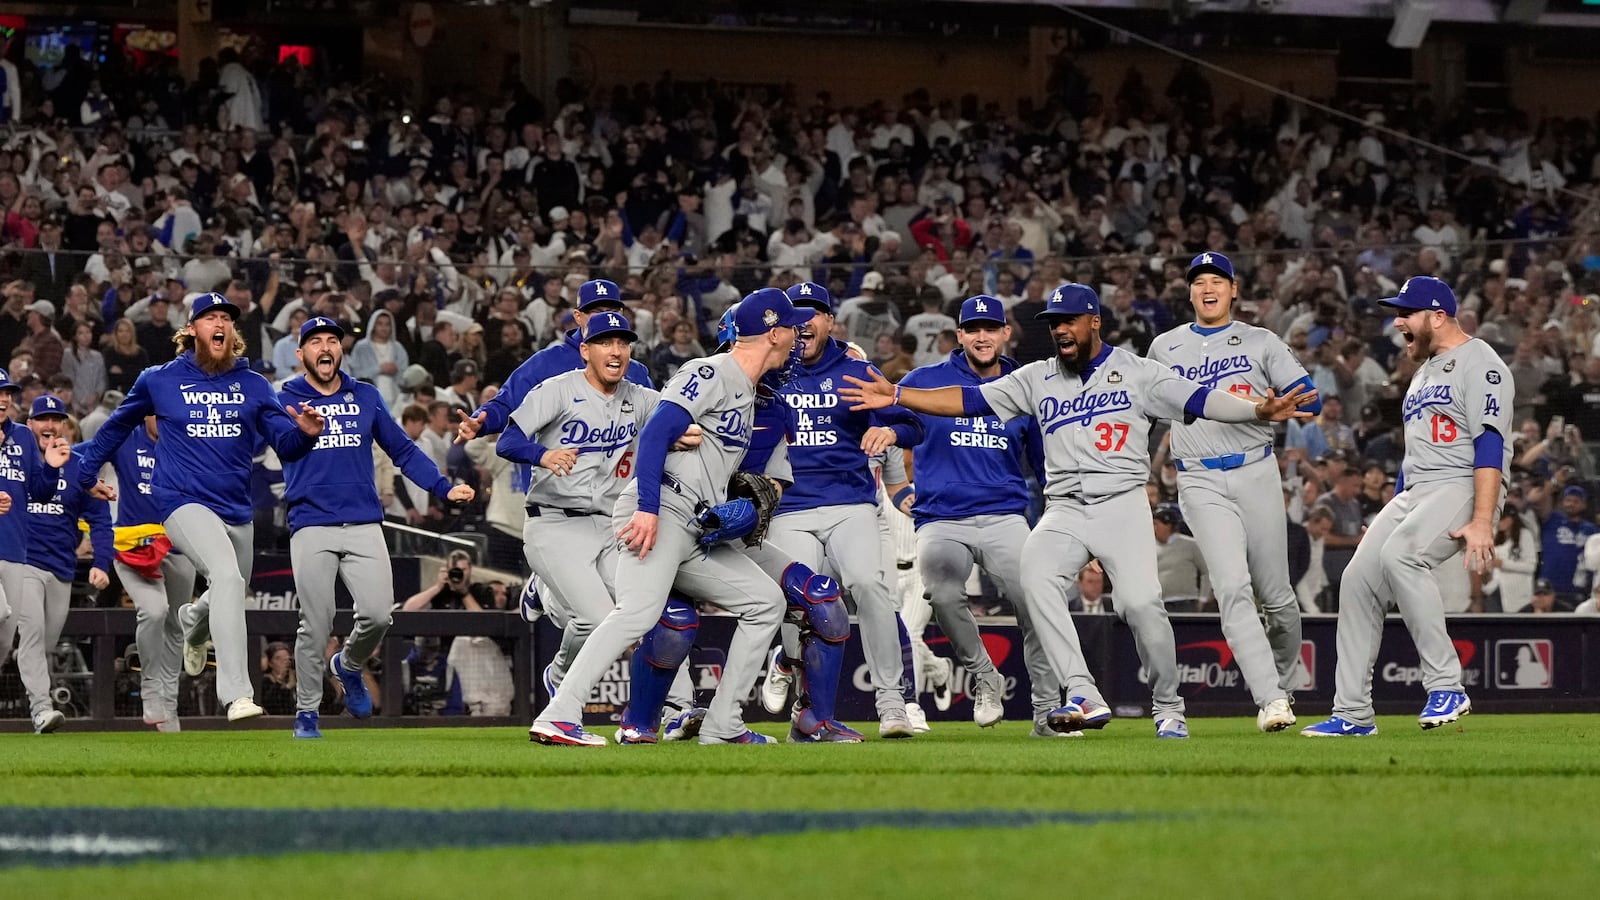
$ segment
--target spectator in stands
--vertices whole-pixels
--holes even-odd
[[[1581,554],[1589,537],[1600,532],[1600,528],[1586,518],[1588,500],[1586,490],[1577,484],[1561,489],[1558,508],[1549,515],[1542,525],[1542,551],[1538,577],[1554,586],[1556,602],[1564,608],[1571,609],[1584,599],[1590,591],[1591,574],[1580,565]]]
[[[1070,603],[1070,611],[1074,613],[1095,614],[1110,614],[1114,611],[1113,600],[1111,593],[1105,590],[1105,575],[1097,563],[1091,563],[1079,572],[1076,583],[1077,595]]]
[[[509,716],[515,691],[510,662],[495,638],[485,636],[463,636],[453,640],[448,654],[449,664],[458,677],[463,705],[468,716]],[[508,591],[505,582],[496,581],[488,584],[489,602],[484,606],[485,611],[501,612],[507,609]]]
[[[1164,504],[1156,507],[1152,514],[1154,532],[1157,545],[1157,560],[1163,599],[1170,609],[1176,608],[1182,611],[1199,611],[1210,598],[1211,592],[1208,573],[1197,543],[1194,538],[1181,533],[1182,517],[1174,506]]]
[[[458,408],[469,411],[478,407],[477,398],[481,371],[479,363],[470,359],[459,359],[452,366],[450,383],[436,392],[437,402],[443,402],[453,408]]]
[[[492,593],[487,586],[473,582],[473,566],[470,554],[458,549],[450,551],[438,571],[434,583],[405,600],[401,609],[408,611],[427,609],[479,611],[492,606]]]
[[[140,372],[151,365],[151,356],[140,340],[134,323],[129,319],[117,319],[113,326],[103,354],[106,368],[106,383],[109,388],[125,394],[132,386]]]
[[[66,350],[62,358],[61,373],[71,381],[73,388],[72,406],[74,414],[84,416],[97,405],[106,389],[108,376],[103,354],[94,347],[95,333],[93,325],[88,322],[78,322],[72,330],[72,344]]]
[[[1496,538],[1496,550],[1492,571],[1481,587],[1484,600],[1481,612],[1508,612],[1520,610],[1531,601],[1539,549],[1538,535],[1517,510],[1508,507],[1500,514]]]
[[[404,692],[403,714],[425,716],[453,716],[466,714],[459,677],[443,651],[443,642],[438,636],[415,637],[411,650],[402,662],[402,684]]]
[[[350,372],[357,378],[374,384],[389,405],[394,408],[400,393],[398,377],[411,363],[404,346],[397,340],[394,316],[389,310],[381,308],[373,311],[367,320],[364,333],[351,350]]]
[[[291,645],[283,642],[275,641],[267,644],[261,664],[262,674],[260,695],[262,707],[268,715],[293,715],[295,711],[296,679]]]

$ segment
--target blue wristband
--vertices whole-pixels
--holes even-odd
[[[893,504],[896,509],[900,509],[904,501],[907,497],[914,497],[915,493],[914,486],[908,485],[895,493],[891,499]]]

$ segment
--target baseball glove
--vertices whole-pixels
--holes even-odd
[[[708,549],[719,542],[744,537],[757,527],[760,517],[755,504],[747,498],[736,498],[709,508],[700,514],[697,521],[703,531],[697,543]]]
[[[743,537],[744,545],[753,547],[759,545],[765,536],[780,498],[779,491],[772,481],[763,475],[747,472],[736,472],[730,480],[728,493],[730,498],[746,498],[754,504],[757,514],[757,524]]]

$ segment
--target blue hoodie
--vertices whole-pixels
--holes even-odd
[[[0,561],[28,563],[26,515],[25,511],[30,501],[49,499],[55,492],[60,473],[58,469],[45,463],[39,451],[36,439],[28,427],[11,422],[8,418],[0,417],[0,489],[10,495],[12,502],[11,512],[0,516]]]
[[[341,392],[325,397],[301,375],[285,383],[279,397],[280,405],[309,405],[321,411],[327,423],[309,455],[283,465],[290,532],[309,526],[370,524],[383,521],[383,512],[373,476],[373,442],[384,450],[408,479],[444,499],[452,487],[450,481],[441,473],[432,459],[395,423],[377,388],[341,372]]]
[[[981,515],[1026,515],[1030,499],[1022,468],[1023,458],[1041,480],[1044,472],[1042,439],[1034,417],[1016,417],[1003,423],[993,416],[951,418],[921,415],[927,434],[914,450],[917,491],[912,515],[917,528],[931,521],[964,519]],[[980,378],[972,369],[962,349],[956,349],[945,362],[917,368],[905,376],[900,383],[905,388],[931,389],[975,386],[995,379]],[[999,360],[1001,377],[1020,367],[1018,361],[1002,356]]]
[[[888,426],[895,430],[897,446],[910,447],[922,441],[924,429],[919,416],[898,406],[867,412],[851,412],[836,391],[850,385],[842,379],[847,375],[865,380],[877,369],[869,363],[848,356],[845,345],[831,338],[815,365],[797,364],[791,381],[782,388],[778,397],[794,411],[794,438],[788,451],[795,477],[794,486],[785,491],[777,510],[779,514],[836,505],[876,504],[877,486],[861,442],[869,427]]]
[[[578,330],[567,332],[565,339],[534,354],[518,366],[506,379],[499,392],[489,401],[475,410],[474,415],[487,414],[479,435],[497,434],[504,431],[511,415],[534,387],[553,376],[584,368]],[[626,380],[641,386],[654,389],[654,385],[645,366],[637,360],[631,360],[625,375]],[[519,462],[514,469],[513,486],[518,493],[525,493],[529,486],[529,467]]]
[[[162,522],[181,506],[193,503],[214,511],[226,524],[241,525],[252,521],[250,475],[258,439],[264,437],[286,465],[307,455],[314,443],[287,414],[266,379],[250,369],[246,360],[238,359],[231,370],[215,375],[202,371],[189,350],[170,363],[142,371],[123,403],[115,410],[85,448],[79,477],[82,488],[92,487],[101,466],[117,452],[133,429],[143,429],[146,415],[157,415],[161,450],[150,486]]]
[[[160,525],[164,520],[154,499],[152,481],[156,464],[157,438],[151,436],[145,427],[135,429],[120,446],[111,460],[118,484],[118,504],[115,526],[120,527]]]
[[[112,526],[108,502],[89,495],[79,483],[78,477],[81,461],[75,452],[60,472],[55,490],[49,498],[29,502],[27,509],[28,536],[27,551],[29,564],[70,582],[75,578],[77,565],[76,551],[81,539],[79,520],[87,521],[93,552],[93,566],[110,574],[114,554]]]

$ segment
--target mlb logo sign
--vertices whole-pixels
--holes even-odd
[[[1495,688],[1500,689],[1547,689],[1553,686],[1553,645],[1549,639],[1518,639],[1514,640],[1499,640],[1495,642]]]
[[[1316,691],[1316,647],[1314,642],[1310,640],[1303,640],[1301,644],[1298,662],[1291,676],[1293,681],[1290,689],[1294,691]]]

